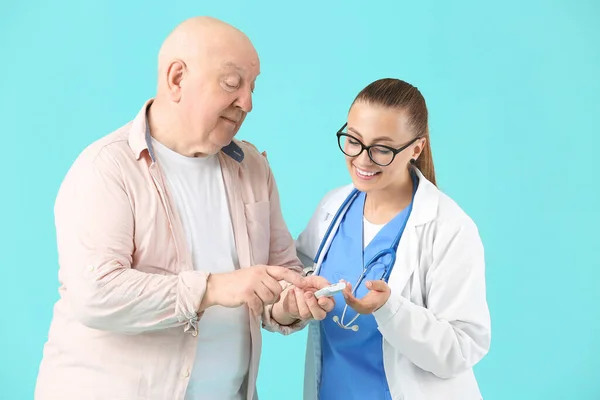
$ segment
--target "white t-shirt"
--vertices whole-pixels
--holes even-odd
[[[219,160],[217,156],[201,157],[186,157],[171,150],[154,139],[153,146],[159,165],[165,176],[169,190],[181,217],[188,246],[191,251],[194,269],[214,273],[232,272],[239,267],[232,226],[224,184]],[[185,399],[190,400],[240,400],[246,396],[245,379],[248,372],[251,346],[248,307],[228,308],[215,306],[206,310],[199,323],[197,352]]]
[[[386,224],[377,225],[379,224],[374,224],[370,222],[363,216],[363,240],[364,250],[367,246],[385,225]]]

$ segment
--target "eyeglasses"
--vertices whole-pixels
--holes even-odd
[[[346,156],[353,157],[357,157],[365,150],[367,151],[368,155],[372,162],[380,166],[387,166],[392,163],[396,155],[404,150],[417,141],[420,137],[415,138],[403,146],[397,149],[383,145],[376,145],[366,146],[357,138],[343,131],[347,124],[346,122],[337,132],[338,144],[340,149]]]

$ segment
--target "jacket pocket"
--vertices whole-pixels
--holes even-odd
[[[270,202],[265,201],[245,205],[245,213],[251,256],[253,264],[267,264],[269,260],[270,240]]]

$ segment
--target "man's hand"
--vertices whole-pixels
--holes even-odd
[[[261,314],[265,305],[272,304],[279,300],[282,289],[279,281],[285,281],[302,288],[306,285],[305,279],[296,271],[283,267],[261,265],[238,270],[229,273],[211,274],[208,279],[206,291],[200,307],[200,311],[215,305],[231,308],[239,307],[245,304],[249,307],[253,314],[257,316]]]
[[[310,319],[323,320],[328,312],[332,310],[335,304],[334,299],[325,297],[318,299],[314,296],[315,292],[329,285],[329,282],[323,277],[311,275],[305,278],[305,286],[303,289],[298,287],[292,286],[286,289],[282,299],[273,306],[272,312],[272,316],[276,321],[282,325],[289,325],[298,320],[306,320]]]
[[[382,280],[366,281],[366,286],[370,291],[361,299],[357,299],[352,293],[352,289],[351,284],[346,282],[346,287],[343,291],[343,295],[347,304],[359,314],[371,314],[385,304],[390,297],[391,291],[388,285]]]

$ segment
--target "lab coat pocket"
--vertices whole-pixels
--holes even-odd
[[[270,237],[270,202],[264,201],[245,205],[245,213],[250,249],[252,264],[267,264],[269,259]]]

